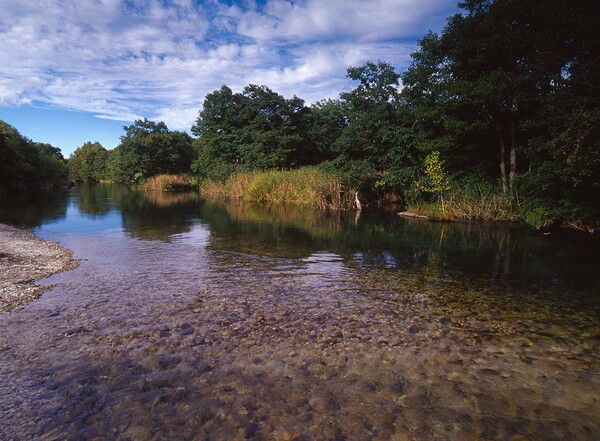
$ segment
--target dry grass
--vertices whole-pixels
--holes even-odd
[[[143,184],[143,188],[148,191],[187,191],[194,190],[197,186],[196,180],[191,176],[183,174],[176,175],[162,174],[150,178]]]
[[[224,182],[205,181],[201,186],[201,192],[206,195],[218,195],[250,201],[265,202],[277,204],[291,204],[304,205],[321,208],[329,208],[338,209],[351,208],[354,202],[352,198],[339,177],[325,172],[316,167],[303,167],[298,169],[281,171],[274,170],[255,172],[247,172],[234,174]]]

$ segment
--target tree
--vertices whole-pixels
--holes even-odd
[[[138,183],[152,176],[165,173],[170,174],[184,173],[189,172],[194,155],[191,137],[184,132],[170,131],[163,122],[156,122],[145,120],[136,120],[131,126],[124,126],[125,133],[121,138],[121,142],[110,155],[108,168],[110,177],[116,181],[123,182]]]
[[[306,164],[317,164],[335,159],[337,155],[333,147],[341,135],[344,130],[349,124],[348,111],[348,107],[346,101],[328,99],[317,102],[310,106],[310,114],[308,123],[306,124],[307,130],[307,137],[310,141],[311,150],[304,148],[306,157],[301,163]]]
[[[347,123],[332,147],[337,154],[333,163],[337,168],[342,170],[351,186],[355,187],[363,193],[395,193],[401,195],[412,185],[417,171],[415,153],[415,145],[410,133],[411,122],[406,119],[407,113],[399,101],[399,75],[390,64],[378,60],[377,64],[370,62],[362,66],[349,68],[347,76],[358,83],[354,90],[340,94],[346,114]]]
[[[236,170],[262,170],[272,168],[287,168],[303,164],[314,160],[311,151],[312,145],[306,133],[306,128],[310,119],[310,110],[304,106],[304,101],[297,97],[287,99],[265,86],[259,86],[250,84],[240,93],[233,93],[229,87],[223,86],[207,96],[192,131],[199,138],[196,142],[198,157],[193,167],[198,176],[216,179],[222,179]]]
[[[42,182],[46,185],[62,185],[66,183],[68,179],[68,172],[67,163],[63,156],[60,148],[51,145],[47,143],[32,142],[32,146],[38,151],[38,172],[36,173],[38,181]]]
[[[348,77],[360,83],[350,92],[345,92],[340,94],[341,99],[347,104],[349,124],[341,134],[336,145],[339,152],[349,160],[366,160],[373,164],[375,172],[381,174],[385,168],[384,157],[395,141],[394,130],[398,122],[397,113],[394,104],[398,96],[399,75],[395,71],[392,65],[379,61],[377,64],[369,62],[362,66],[348,68]]]
[[[59,148],[46,144],[34,142],[23,136],[13,127],[0,120],[0,198],[4,197],[9,194],[19,194],[25,191],[44,186],[64,184],[66,180],[66,166]]]
[[[439,152],[434,151],[425,157],[424,166],[425,164],[424,174],[420,181],[417,182],[417,188],[424,192],[431,193],[438,196],[440,200],[442,209],[442,213],[444,213],[444,201],[443,194],[451,188],[443,162],[440,158]]]
[[[575,206],[585,201],[586,206],[593,206],[591,195],[598,199],[598,161],[593,152],[598,144],[598,122],[600,63],[600,46],[595,19],[600,13],[600,5],[592,0],[572,1],[551,0],[543,3],[532,0],[470,0],[460,4],[464,11],[451,17],[440,36],[429,33],[420,42],[411,66],[403,76],[404,89],[401,96],[405,106],[415,116],[415,128],[420,132],[425,148],[430,151],[438,150],[456,176],[479,173],[499,182],[504,193],[516,197],[517,191],[531,199],[544,199],[547,206]]]
[[[69,172],[69,177],[72,181],[87,182],[97,182],[108,178],[108,160],[109,152],[98,142],[86,142],[75,150],[69,158],[68,162]]]

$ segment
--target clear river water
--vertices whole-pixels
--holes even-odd
[[[52,276],[40,283],[55,285],[41,299],[0,317],[0,440],[465,440],[600,440],[600,246],[596,240],[582,234],[543,235],[515,225],[442,223],[403,219],[392,213],[338,212],[201,199],[195,194],[144,193],[109,183],[65,190],[0,208],[0,221],[27,228],[74,251],[81,264],[77,269]]]

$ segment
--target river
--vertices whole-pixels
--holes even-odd
[[[0,208],[0,221],[32,230],[42,238],[58,241],[83,261],[77,269],[41,281],[55,286],[39,300],[0,318],[0,440],[65,440],[98,439],[137,440],[447,440],[592,440],[600,438],[600,245],[587,236],[577,234],[543,235],[515,225],[440,223],[403,219],[391,213],[337,212],[202,199],[194,194],[147,193],[112,184],[80,186]]]

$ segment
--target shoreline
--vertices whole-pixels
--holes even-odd
[[[573,233],[577,234],[581,233],[589,237],[596,238],[600,237],[600,229],[591,227],[585,227],[573,222],[544,227],[536,227],[521,220],[513,219],[498,219],[470,218],[454,216],[443,217],[431,216],[423,214],[418,210],[413,209],[395,213],[400,217],[406,219],[421,221],[444,223],[465,223],[469,224],[478,223],[483,223],[513,225],[527,227],[543,235],[549,235],[554,232]]]
[[[79,265],[80,260],[74,258],[72,251],[62,247],[56,242],[41,239],[31,232],[0,223],[0,314],[10,312],[25,304],[35,301],[52,288],[52,285],[40,285],[35,282],[57,273],[74,269]]]

